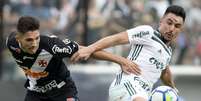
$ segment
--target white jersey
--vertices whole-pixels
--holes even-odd
[[[171,48],[166,45],[161,39],[160,37],[160,33],[156,30],[154,30],[151,26],[145,25],[141,25],[143,26],[139,26],[132,29],[127,30],[129,41],[131,45],[131,50],[128,56],[128,58],[138,64],[142,72],[142,74],[141,76],[148,81],[153,84],[154,83],[159,79],[162,71],[163,70],[165,69],[167,65],[169,65],[172,53],[172,52]]]
[[[152,28],[152,27],[145,25],[141,26],[139,26],[135,28],[127,30],[129,41],[131,45],[131,50],[128,59],[132,60],[133,62],[137,63],[141,70],[142,71],[140,76],[138,76],[134,74],[130,74],[128,75],[122,72],[122,71],[117,75],[115,79],[110,86],[109,91],[109,101],[133,101],[136,97],[140,96],[148,100],[149,95],[152,89],[153,84],[160,78],[161,73],[166,67],[169,64],[172,52],[171,53],[171,48],[166,45],[161,39],[160,37],[160,33]]]

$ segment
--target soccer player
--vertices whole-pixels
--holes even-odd
[[[61,40],[56,37],[52,37],[44,36],[40,35],[39,29],[40,25],[38,20],[32,17],[26,16],[22,16],[18,21],[17,27],[17,31],[10,34],[6,42],[7,46],[18,65],[22,68],[27,78],[27,80],[25,84],[25,88],[27,88],[27,93],[25,97],[24,101],[78,101],[77,90],[75,85],[70,75],[69,71],[66,67],[63,61],[63,57],[71,57],[74,53],[78,51],[79,47],[75,42],[68,39]],[[131,61],[125,58],[118,56],[103,51],[99,51],[93,54],[95,58],[107,60],[115,62],[121,65],[123,70],[125,67],[125,71],[129,70],[129,72],[137,70],[138,71],[137,65]]]
[[[171,77],[171,73],[169,65],[172,53],[170,45],[177,36],[182,31],[185,20],[185,10],[181,7],[176,5],[172,5],[167,8],[162,18],[160,20],[158,29],[154,29],[148,25],[142,25],[107,37],[103,38],[87,47],[81,49],[75,54],[71,58],[72,61],[77,61],[81,58],[87,59],[93,52],[109,47],[121,44],[126,44],[130,43],[131,47],[130,54],[129,52],[128,58],[138,65],[141,70],[141,75],[130,74],[128,75],[122,72],[119,73],[116,78],[111,85],[109,89],[109,97],[110,101],[148,101],[148,96],[151,90],[154,83],[155,83],[160,77],[164,84],[169,86],[173,88],[176,88],[172,78]]]

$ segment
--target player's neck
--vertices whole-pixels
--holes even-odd
[[[158,33],[160,33],[159,37],[165,44],[169,46],[170,45],[170,41],[167,40],[162,36],[160,31],[158,30],[160,29],[157,29]]]

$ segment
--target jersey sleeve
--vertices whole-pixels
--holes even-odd
[[[145,25],[141,25],[143,26],[140,26],[127,30],[129,40],[130,44],[148,44],[149,43],[149,39],[150,39],[152,34],[150,33],[153,33],[153,28],[151,26]]]
[[[50,53],[52,53],[54,56],[63,58],[64,57],[71,57],[74,53],[78,51],[78,44],[75,42],[68,39],[65,39],[61,40],[60,38],[56,37],[49,37],[48,40],[48,46]]]

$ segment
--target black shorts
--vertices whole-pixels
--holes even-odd
[[[81,101],[78,99],[77,92],[76,88],[72,87],[69,87],[65,86],[59,89],[54,90],[46,93],[39,93],[31,91],[28,90],[24,101]]]

